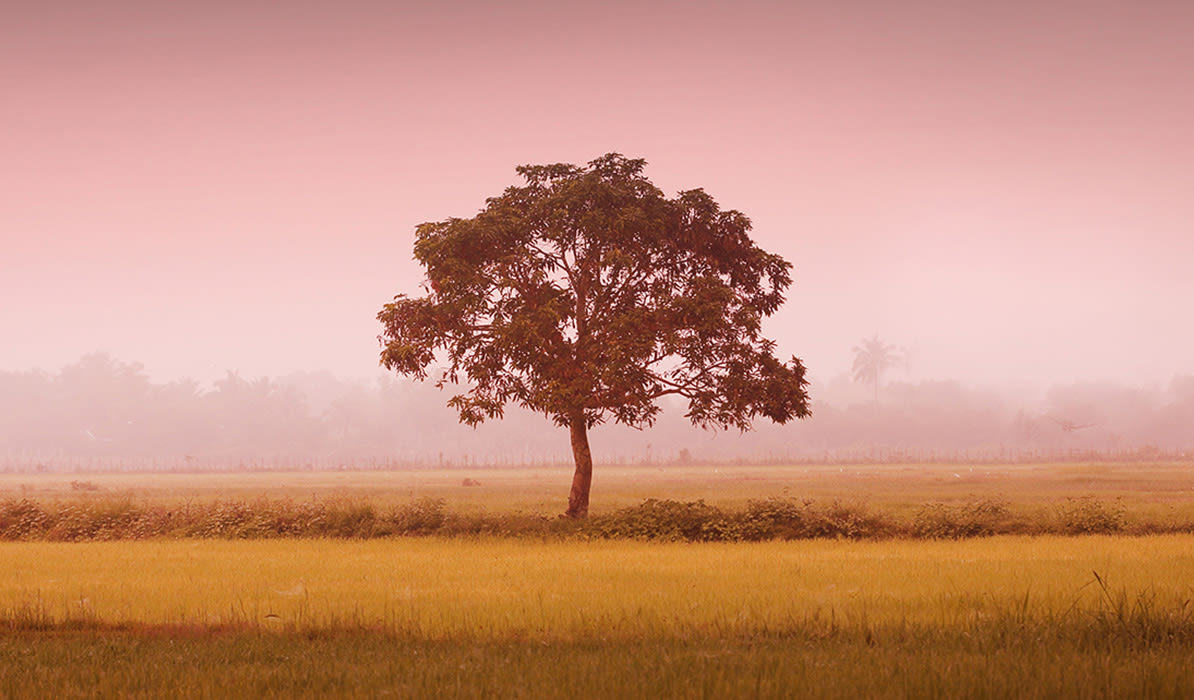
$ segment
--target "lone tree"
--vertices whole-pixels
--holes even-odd
[[[785,364],[772,355],[776,343],[760,336],[761,320],[779,309],[790,281],[790,263],[755,246],[748,236],[750,221],[738,211],[724,210],[701,189],[681,192],[670,200],[643,175],[644,161],[610,153],[586,165],[552,164],[516,168],[527,184],[508,188],[471,219],[454,218],[417,226],[414,256],[426,269],[425,297],[398,295],[379,312],[382,366],[424,380],[439,350],[446,350],[446,364],[436,386],[463,383],[468,389],[448,399],[463,423],[473,425],[502,416],[505,405],[512,402],[545,414],[570,431],[575,467],[566,516],[586,517],[593,468],[587,430],[608,419],[639,428],[651,425],[661,410],[655,400],[672,394],[688,399],[687,417],[700,427],[747,430],[758,415],[780,423],[810,415],[804,365],[795,357]]]
[[[869,338],[865,339],[858,345],[853,348],[854,358],[852,369],[854,381],[867,383],[872,385],[874,393],[874,402],[878,404],[878,393],[882,375],[888,370],[901,364],[904,360],[902,351],[895,346],[886,344],[876,334]]]

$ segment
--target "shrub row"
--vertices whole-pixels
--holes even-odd
[[[771,499],[749,502],[743,511],[726,511],[700,501],[688,502],[649,499],[641,504],[606,516],[594,517],[583,529],[581,534],[610,538],[680,541],[755,541],[781,539],[838,538],[885,538],[902,535],[900,523],[885,514],[872,511],[865,506],[846,504],[836,500],[826,505],[788,499]]]
[[[289,500],[219,501],[171,506],[139,505],[127,500],[68,503],[42,503],[27,499],[0,501],[0,540],[46,540],[65,541],[139,539],[156,537],[229,538],[316,537],[366,538],[392,535],[420,535],[438,533],[447,519],[443,500],[425,499],[383,512],[367,502],[340,500],[297,502]]]
[[[251,501],[225,500],[169,506],[136,504],[129,500],[69,502],[42,502],[26,499],[0,500],[0,540],[38,540],[69,541],[168,538],[264,538],[299,537],[364,538],[435,535],[448,536],[485,535],[515,537],[654,540],[659,541],[753,541],[821,538],[866,539],[904,538],[951,539],[1010,534],[1135,534],[1194,531],[1194,521],[1130,521],[1121,502],[1105,502],[1090,497],[1065,500],[1046,512],[1014,514],[1003,501],[985,499],[954,505],[935,503],[923,506],[910,517],[902,518],[859,504],[774,498],[751,501],[741,510],[726,510],[706,503],[649,499],[638,505],[580,521],[521,514],[458,515],[448,511],[442,499],[423,499],[384,510],[366,501],[335,499],[302,502],[263,499]]]
[[[581,533],[603,537],[677,541],[748,541],[826,538],[849,539],[955,539],[1000,535],[1051,534],[1148,534],[1194,532],[1194,521],[1130,521],[1120,499],[1109,503],[1091,497],[1067,498],[1044,513],[1015,514],[1003,500],[983,498],[960,504],[929,503],[918,509],[910,519],[871,509],[867,505],[834,501],[822,505],[811,500],[771,499],[750,501],[743,511],[726,511],[702,502],[681,502],[655,499],[588,522]]]

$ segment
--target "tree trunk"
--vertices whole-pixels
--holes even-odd
[[[569,496],[568,507],[565,515],[570,518],[587,518],[592,474],[592,458],[587,435],[587,428],[583,410],[573,411],[570,420],[571,443],[575,466],[574,476]]]

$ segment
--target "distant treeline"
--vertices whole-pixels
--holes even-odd
[[[541,416],[510,408],[505,418],[474,429],[461,426],[444,403],[447,396],[430,385],[381,377],[372,382],[343,380],[323,371],[274,378],[245,379],[232,371],[208,387],[190,379],[161,383],[152,381],[141,366],[97,352],[55,373],[42,371],[0,372],[0,470],[96,468],[306,468],[541,464],[568,461],[568,435]],[[1164,389],[1144,389],[1093,383],[1051,387],[1043,396],[1018,397],[978,391],[953,381],[887,384],[875,402],[869,391],[842,378],[813,387],[813,418],[781,427],[760,421],[752,433],[716,433],[695,429],[684,417],[683,404],[668,405],[657,425],[643,431],[604,425],[594,431],[591,442],[599,462],[660,464],[702,461],[853,461],[1016,460],[1101,455],[1120,458],[1178,456],[1194,447],[1194,376],[1178,376]]]

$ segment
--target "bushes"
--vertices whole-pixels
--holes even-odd
[[[1080,498],[1068,498],[1063,502],[1055,506],[1061,532],[1068,534],[1112,534],[1121,532],[1126,528],[1125,509],[1121,500],[1117,498],[1114,503],[1109,504],[1088,496]]]
[[[941,539],[955,539],[1002,534],[1010,534],[1016,530],[1010,518],[1010,513],[1006,503],[997,499],[981,499],[963,504],[953,506],[940,503],[927,504],[917,511],[912,524],[912,532],[915,537]]]
[[[701,501],[691,502],[681,502],[670,500],[648,499],[639,505],[620,510],[611,515],[594,517],[588,521],[581,531],[587,536],[611,539],[636,539],[670,541],[719,541],[741,539],[738,526],[719,509]]]
[[[42,539],[49,523],[49,515],[36,503],[27,499],[0,501],[0,538],[7,540],[30,539]]]
[[[909,520],[869,508],[863,504],[775,498],[749,501],[742,510],[727,510],[701,501],[647,500],[638,505],[581,521],[519,513],[460,515],[449,512],[443,499],[424,498],[384,510],[369,502],[342,498],[296,502],[288,499],[244,501],[226,500],[168,506],[135,504],[129,499],[90,500],[77,502],[40,502],[28,499],[0,500],[0,540],[82,541],[176,537],[237,539],[297,537],[370,538],[394,536],[485,536],[539,538],[632,539],[655,541],[721,542],[833,538],[855,539],[910,538],[966,538],[1005,534],[1111,534],[1125,532],[1190,532],[1194,524],[1187,522],[1138,521],[1129,525],[1122,502],[1108,503],[1087,497],[1064,500],[1049,511],[1028,515],[1014,515],[1005,502],[997,499],[979,499],[956,505],[933,503],[920,507]]]
[[[132,539],[159,537],[183,537],[235,539],[289,537],[367,538],[389,535],[417,535],[438,532],[444,525],[446,518],[444,502],[425,498],[381,515],[371,503],[337,499],[297,503],[291,500],[215,501],[199,504],[186,503],[174,508],[159,505],[137,506],[128,501],[91,501],[75,503],[40,503],[27,499],[0,501],[0,540],[42,540],[65,541]]]
[[[582,530],[591,536],[668,541],[755,541],[781,539],[844,538],[854,539],[891,537],[899,534],[898,525],[888,517],[870,512],[865,506],[834,501],[823,507],[810,501],[796,501],[788,499],[770,499],[749,502],[745,510],[740,512],[726,512],[702,501],[688,502],[649,499],[642,504],[621,510],[612,515],[594,518],[591,526]]]
[[[750,501],[741,517],[745,539],[752,540],[825,538],[852,539],[893,537],[901,533],[898,524],[887,516],[870,511],[865,505],[847,503],[835,500],[826,505],[820,505],[810,500],[798,501],[772,498],[760,501]]]
[[[431,534],[442,528],[447,520],[446,505],[444,499],[422,498],[398,509],[394,515],[393,520],[398,532],[409,534]]]

